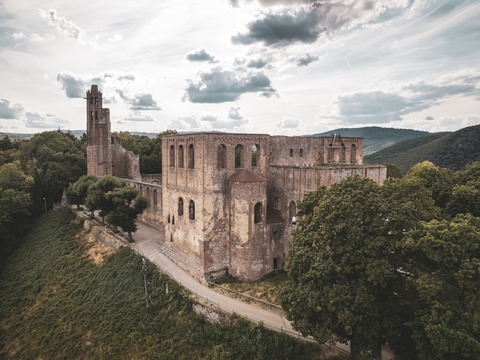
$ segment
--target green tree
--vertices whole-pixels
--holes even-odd
[[[364,357],[371,358],[379,353],[381,346],[394,336],[391,331],[396,331],[397,300],[396,295],[398,279],[401,275],[395,268],[396,244],[388,232],[388,207],[380,187],[371,180],[353,176],[326,189],[321,189],[315,194],[310,195],[299,206],[299,220],[289,252],[288,280],[281,294],[282,306],[296,329],[307,335],[311,335],[320,342],[350,342],[352,359]]]
[[[0,253],[6,254],[15,245],[19,238],[28,227],[28,219],[30,218],[32,201],[29,191],[33,183],[32,177],[25,174],[21,168],[20,164],[17,160],[16,162],[5,164],[0,167]]]
[[[423,181],[424,186],[432,192],[432,197],[439,208],[444,209],[450,198],[454,182],[452,170],[441,168],[428,161],[424,161],[415,165],[407,172],[406,177],[411,178],[416,178]]]
[[[85,204],[88,193],[88,190],[91,185],[97,181],[97,177],[90,175],[83,175],[74,183],[69,185],[67,191],[67,195],[70,203],[76,204],[78,208],[80,204]]]
[[[138,215],[142,213],[147,208],[148,204],[147,200],[143,197],[139,196],[139,191],[135,188],[127,186],[116,188],[106,194],[106,198],[114,204],[114,208],[109,213],[106,218],[108,223],[114,226],[119,226],[124,231],[128,233],[129,241],[133,241],[132,232],[136,232],[137,228],[135,221]]]
[[[99,214],[102,218],[102,222],[104,222],[106,216],[115,208],[115,204],[112,202],[111,198],[108,197],[108,193],[116,189],[122,187],[127,186],[125,182],[118,178],[111,176],[105,176],[100,178],[89,187],[85,203],[87,207],[92,213],[96,210],[100,210]]]
[[[478,359],[480,350],[480,219],[469,215],[459,215],[452,220],[433,220],[429,222],[420,222],[418,229],[410,231],[401,244],[407,260],[404,265],[404,274],[409,277],[408,285],[416,296],[413,302],[414,315],[409,323],[420,359]]]

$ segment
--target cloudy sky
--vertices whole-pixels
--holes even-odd
[[[111,109],[112,130],[159,132],[166,130],[248,132],[293,135],[316,133],[341,127],[379,126],[433,131],[453,131],[463,127],[480,124],[480,0],[469,0],[147,0],[125,1],[0,0],[0,132],[37,132],[51,129],[76,130],[86,128],[85,91],[97,83],[104,94],[104,106]]]

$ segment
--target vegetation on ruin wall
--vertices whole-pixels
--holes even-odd
[[[143,174],[158,174],[162,172],[162,137],[168,135],[177,133],[177,130],[167,130],[157,135],[153,138],[143,135],[130,134],[129,132],[120,132],[114,133],[116,138],[125,149],[133,152],[140,157],[140,172]]]
[[[146,309],[141,257],[125,247],[105,258],[103,263],[94,263],[87,255],[96,243],[84,241],[86,234],[81,231],[81,223],[69,209],[59,209],[40,217],[19,248],[3,261],[0,273],[0,324],[2,336],[0,340],[0,358],[19,359],[257,359],[287,358],[296,359],[322,358],[318,346],[302,344],[284,335],[271,332],[235,317],[223,324],[209,324],[192,310],[192,302],[183,289],[156,270],[154,266],[148,263],[146,272],[150,304]]]
[[[299,205],[297,225],[289,251],[288,278],[280,294],[282,306],[296,329],[315,338],[320,342],[337,341],[350,343],[352,359],[373,359],[382,345],[388,344],[398,359],[478,359],[480,349],[480,162],[471,163],[465,170],[455,172],[440,168],[429,162],[415,164],[404,177],[387,181],[381,186],[370,180],[354,176],[331,186],[309,193]]]
[[[71,134],[58,131],[38,133],[29,140],[11,141],[7,136],[0,141],[0,257],[14,248],[29,226],[32,219],[61,201],[63,190],[70,184],[86,173],[85,137],[78,139]]]

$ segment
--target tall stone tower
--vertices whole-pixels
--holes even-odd
[[[90,91],[87,91],[86,97],[87,121],[87,174],[97,176],[112,175],[112,154],[111,139],[110,116],[109,109],[102,108],[102,94],[98,89],[98,85],[92,85]]]

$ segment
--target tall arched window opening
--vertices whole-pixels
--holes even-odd
[[[175,149],[174,145],[171,145],[170,148],[170,164],[169,162],[170,167],[174,167],[175,165]]]
[[[189,218],[190,220],[194,220],[195,218],[195,204],[193,200],[190,200],[189,205]]]
[[[195,165],[195,158],[194,145],[192,144],[190,144],[188,148],[188,168],[193,169],[194,169]]]
[[[289,222],[294,225],[296,224],[296,205],[294,201],[292,199],[289,204]]]
[[[258,165],[258,160],[259,152],[260,148],[258,144],[254,144],[251,148],[251,166],[253,167],[257,167]]]
[[[235,147],[235,168],[244,168],[244,149],[243,145],[239,144]]]
[[[258,202],[260,203],[256,203],[254,207],[254,223],[256,224],[262,222],[262,203]]]
[[[184,149],[183,145],[179,145],[178,150],[178,166],[179,168],[183,168],[184,166]]]
[[[226,146],[224,144],[220,144],[217,148],[217,169],[222,169],[226,168],[227,154]]]
[[[342,162],[346,162],[346,149],[344,144],[341,144],[341,157],[340,161]]]
[[[357,148],[355,144],[352,144],[351,147],[351,155],[350,162],[351,164],[355,164],[356,163],[357,153]]]
[[[183,216],[184,210],[184,205],[183,198],[180,197],[178,200],[178,216]]]

